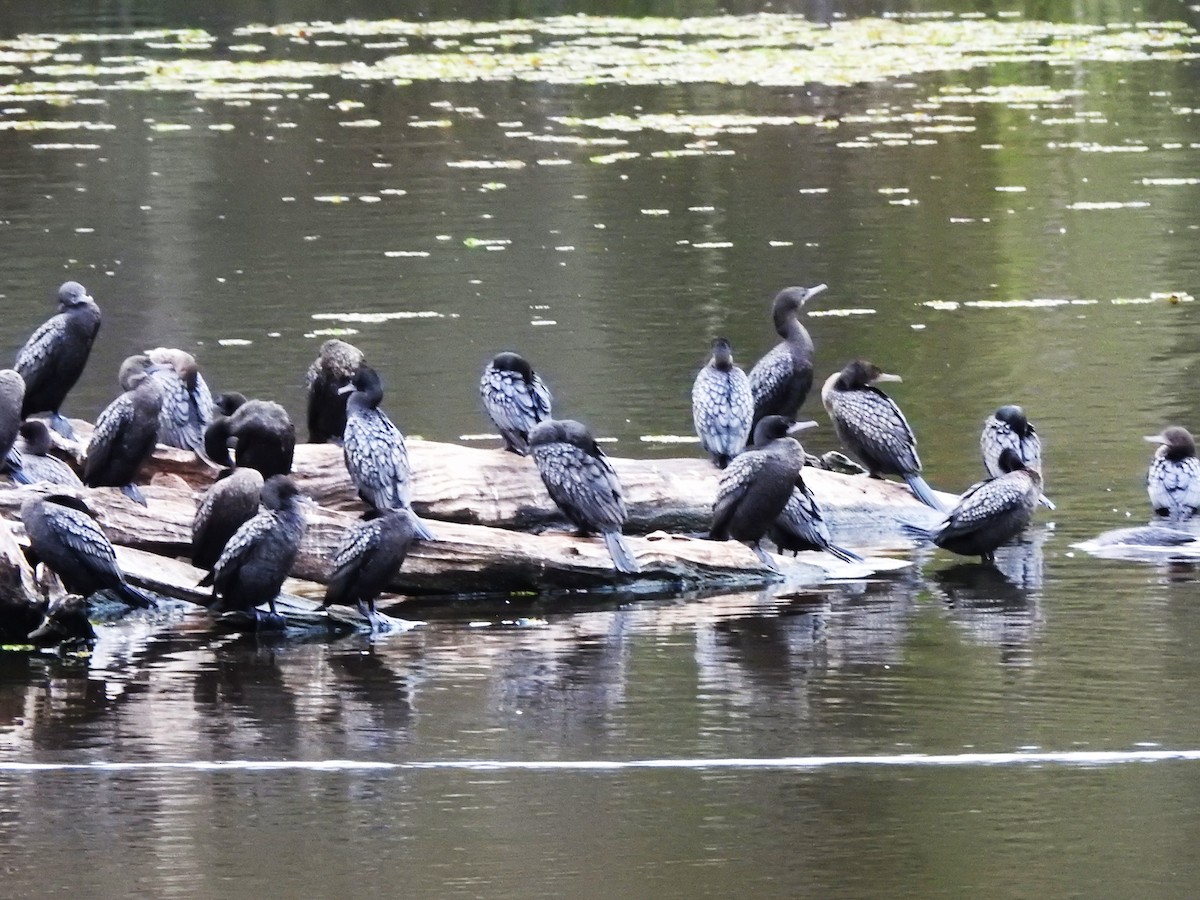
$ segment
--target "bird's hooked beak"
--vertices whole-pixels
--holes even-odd
[[[872,379],[872,383],[886,382],[895,383],[899,383],[903,381],[902,377],[899,375],[884,372]]]
[[[353,382],[348,382],[339,388],[337,392],[339,395],[351,393],[355,391],[356,389]]]
[[[828,289],[828,285],[825,283],[820,283],[807,289],[807,294],[806,301],[816,295]]]
[[[795,422],[787,429],[787,435],[794,435],[805,430],[818,426],[818,422],[814,420],[807,420]]]
[[[1144,436],[1143,440],[1154,444],[1163,445],[1167,444],[1167,439],[1163,433],[1149,436]]]

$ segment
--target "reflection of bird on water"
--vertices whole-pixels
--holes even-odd
[[[29,483],[46,482],[71,487],[83,487],[82,481],[70,466],[50,452],[53,446],[53,439],[49,430],[44,421],[40,419],[28,419],[20,425],[19,432],[20,436],[14,447],[20,455],[21,467],[25,480]]]
[[[763,563],[773,569],[777,568],[769,556],[758,544],[784,510],[799,479],[804,460],[804,452],[800,444],[791,434],[816,425],[814,421],[795,423],[783,416],[767,416],[755,426],[753,446],[735,457],[723,473],[719,482],[709,537],[714,540],[734,539],[748,544]]]
[[[248,400],[240,393],[230,392],[218,395],[214,402],[216,414],[204,434],[204,448],[209,459],[222,466],[234,466],[255,468],[266,478],[290,473],[293,464],[295,441],[295,428],[286,410],[279,403],[256,399]],[[229,455],[232,444],[233,456]]]
[[[1197,458],[1194,438],[1188,430],[1180,426],[1170,426],[1157,435],[1146,436],[1145,440],[1159,445],[1151,461],[1147,477],[1147,489],[1154,515],[1174,523],[1189,521],[1200,507],[1200,462]]]
[[[310,443],[322,443],[332,440],[340,442],[346,425],[346,409],[348,396],[339,390],[352,379],[356,371],[364,362],[364,353],[349,343],[336,339],[329,339],[322,344],[317,357],[310,366],[307,373],[307,423]]]
[[[354,605],[371,623],[374,630],[381,630],[376,612],[375,600],[402,566],[412,542],[417,539],[417,526],[409,509],[389,509],[377,518],[359,524],[350,531],[335,554],[322,609],[332,605]]]
[[[617,570],[627,574],[640,571],[636,558],[621,534],[627,512],[619,479],[610,462],[586,427],[577,421],[551,419],[538,424],[529,435],[530,452],[551,498],[563,513],[579,530],[583,536],[597,531],[603,538]]]
[[[697,373],[692,390],[692,410],[694,427],[703,447],[718,468],[724,469],[732,458],[745,447],[749,439],[754,418],[754,400],[749,379],[742,369],[734,364],[730,343],[726,338],[718,337],[713,341],[711,360]]]
[[[119,377],[120,384],[125,392],[100,413],[87,448],[83,471],[83,481],[88,487],[108,486],[117,487],[131,499],[145,507],[147,501],[133,482],[139,468],[150,456],[156,446],[163,390],[153,376],[157,368],[144,354],[127,358],[122,365]]]
[[[944,511],[944,507],[921,476],[921,463],[917,454],[915,437],[903,414],[891,398],[874,385],[879,382],[900,382],[900,376],[885,373],[878,366],[863,360],[853,360],[841,371],[830,376],[823,386],[822,399],[841,443],[866,466],[872,478],[892,474],[902,476],[918,500],[937,510]]]
[[[162,388],[162,407],[159,419],[159,442],[167,446],[204,453],[204,431],[213,419],[213,396],[199,369],[194,356],[180,349],[160,347],[147,351],[146,355],[157,367],[153,375]]]
[[[749,378],[755,406],[752,428],[763,418],[769,415],[795,416],[810,391],[813,380],[812,356],[813,344],[810,336],[798,318],[799,311],[809,299],[826,289],[827,285],[819,284],[812,287],[789,287],[780,292],[773,301],[773,318],[776,331],[783,340],[757,361],[749,374]]]
[[[1027,418],[1021,406],[1007,405],[999,408],[985,421],[980,438],[980,445],[985,469],[991,478],[1003,474],[999,462],[1000,453],[1006,447],[1012,448],[1028,467],[1043,473],[1041,441],[1033,425]],[[1055,508],[1053,503],[1043,494],[1039,499],[1041,503],[1051,509]],[[1043,492],[1046,484],[1043,477]]]
[[[480,391],[486,413],[501,434],[506,450],[522,455],[528,454],[528,434],[538,423],[551,418],[552,396],[548,388],[526,360],[516,353],[506,352],[496,355],[484,369],[480,382]]]
[[[257,514],[264,480],[259,470],[247,467],[229,470],[209,488],[201,500],[193,519],[192,534],[192,562],[197,568],[211,569],[220,557],[227,543],[242,525]]]
[[[52,427],[69,439],[75,438],[72,426],[59,412],[66,395],[78,380],[85,366],[100,325],[100,309],[84,287],[77,282],[69,281],[60,286],[58,293],[58,312],[39,327],[19,351],[14,368],[22,375],[26,385],[22,414],[23,418],[41,412],[49,412]]]

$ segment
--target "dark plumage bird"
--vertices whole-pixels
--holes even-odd
[[[201,569],[212,569],[229,541],[241,526],[257,514],[264,480],[259,470],[247,467],[228,470],[204,494],[194,516],[192,530],[192,564]]]
[[[830,376],[823,386],[822,400],[843,446],[865,466],[873,478],[891,474],[902,476],[917,498],[930,507],[945,512],[944,507],[920,474],[921,464],[917,454],[915,436],[898,406],[882,391],[874,386],[877,382],[900,382],[901,377],[883,372],[878,366],[863,360],[854,360],[840,372]]]
[[[1012,447],[1028,468],[1043,472],[1040,438],[1021,407],[1016,405],[1007,405],[999,408],[985,421],[980,440],[980,445],[985,469],[990,477],[997,477],[1003,473],[999,464],[1000,453],[1006,447]],[[1054,504],[1043,494],[1039,499],[1041,503],[1051,509],[1055,509]]]
[[[1005,448],[1000,452],[999,463],[1002,475],[974,484],[965,492],[940,526],[931,530],[908,527],[910,531],[928,538],[938,546],[961,555],[981,557],[984,562],[994,562],[995,549],[1018,534],[1031,520],[1041,492],[1041,477],[1039,471],[1027,467],[1013,448]]]
[[[776,331],[783,340],[757,362],[748,375],[755,404],[752,428],[767,415],[780,415],[793,418],[807,397],[813,382],[813,341],[799,320],[798,313],[808,300],[827,289],[824,283],[809,287],[789,287],[780,292],[773,301],[773,318]]]
[[[28,640],[39,647],[92,645],[96,640],[96,634],[88,616],[88,608],[85,598],[77,594],[67,594],[56,599],[49,605],[42,623],[28,634]]]
[[[790,551],[796,553],[809,550],[824,551],[847,563],[862,562],[862,557],[846,549],[832,543],[831,535],[817,500],[800,476],[783,510],[768,529],[767,535],[781,551]]]
[[[817,424],[811,421],[794,423],[788,417],[773,415],[764,418],[755,427],[752,446],[734,458],[722,474],[718,487],[709,536],[714,540],[737,540],[748,544],[763,563],[772,569],[778,568],[759,543],[784,510],[800,477],[804,459],[804,450],[792,434]]]
[[[356,606],[376,630],[380,629],[374,601],[402,566],[411,544],[418,539],[416,522],[408,509],[390,509],[377,518],[359,524],[349,532],[335,554],[322,609],[335,605]]]
[[[1173,522],[1183,522],[1191,519],[1200,507],[1200,462],[1197,458],[1193,435],[1181,426],[1170,426],[1157,435],[1147,436],[1145,440],[1159,445],[1150,464],[1147,479],[1147,491],[1155,515]]]
[[[132,607],[149,608],[157,605],[152,597],[127,583],[117,564],[115,551],[88,507],[79,498],[63,495],[30,498],[21,505],[21,517],[30,542],[29,555],[32,563],[42,562],[58,575],[67,591],[87,597],[106,589]]]
[[[66,462],[51,454],[53,439],[44,421],[40,419],[30,419],[20,424],[19,437],[15,447],[21,458],[21,470],[27,483],[47,482],[69,487],[83,487],[82,480]]]
[[[347,469],[361,499],[375,511],[383,512],[389,509],[410,508],[409,498],[411,469],[403,434],[378,407],[383,395],[382,383],[377,372],[369,366],[361,366],[350,383],[340,390],[349,394],[346,428],[344,432],[343,453]],[[432,540],[433,536],[420,520],[416,519],[417,534],[423,539]]]
[[[526,360],[516,353],[506,352],[496,355],[484,369],[480,382],[480,392],[487,415],[500,432],[507,450],[522,455],[528,454],[528,434],[537,424],[551,418],[552,396],[548,388]]]
[[[180,349],[159,347],[146,352],[146,356],[157,366],[153,374],[162,389],[162,406],[159,418],[159,442],[171,447],[204,453],[204,431],[213,420],[214,402],[210,389],[200,373],[194,356]]]
[[[620,533],[627,513],[620,483],[613,467],[586,427],[577,421],[549,419],[540,423],[529,433],[529,448],[549,495],[563,513],[585,536],[594,532],[601,534],[616,568],[623,573],[635,573],[640,570],[636,558]]]
[[[249,612],[265,601],[269,603],[271,614],[276,615],[275,601],[294,562],[307,525],[295,483],[285,475],[275,475],[265,480],[261,495],[262,509],[235,532],[209,574],[199,584],[213,586],[213,594],[208,606],[212,612],[233,611]]]
[[[30,478],[23,472],[21,452],[14,447],[22,420],[21,412],[25,388],[24,381],[19,373],[11,369],[0,370],[0,465],[17,483],[30,483]]]
[[[161,387],[152,375],[156,368],[145,355],[128,357],[122,365],[119,381],[125,392],[100,413],[88,445],[83,470],[83,482],[90,487],[108,486],[117,487],[133,500],[144,506],[146,502],[140,491],[133,482],[138,470],[155,449],[162,401]]]
[[[293,464],[295,443],[295,428],[285,409],[274,401],[248,400],[238,392],[219,394],[214,401],[214,419],[204,432],[204,451],[209,459],[222,466],[231,466],[256,468],[265,478],[290,472]]]
[[[755,402],[749,379],[742,369],[734,364],[730,344],[726,338],[718,337],[713,341],[711,360],[697,373],[692,390],[692,407],[694,427],[703,447],[718,468],[724,469],[732,458],[745,447],[750,437],[755,410]]]
[[[18,352],[15,367],[25,381],[25,393],[21,416],[25,417],[41,412],[50,412],[52,426],[67,438],[75,439],[71,425],[59,412],[66,395],[76,383],[85,366],[101,322],[100,309],[84,287],[77,282],[69,281],[60,286],[58,293],[58,312],[39,327]]]
[[[307,421],[310,443],[322,443],[332,440],[340,442],[343,436],[346,420],[347,394],[340,393],[340,389],[350,381],[359,367],[364,363],[364,353],[349,343],[336,339],[329,339],[322,344],[317,357],[307,371]]]

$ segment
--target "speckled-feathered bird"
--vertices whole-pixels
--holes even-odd
[[[346,424],[346,409],[348,397],[340,391],[352,378],[365,359],[363,352],[349,343],[336,339],[329,339],[322,344],[317,357],[310,366],[307,373],[307,424],[310,443],[322,443],[332,440],[341,442]]]
[[[57,574],[68,591],[88,597],[101,590],[108,590],[132,607],[147,608],[157,605],[153,597],[127,583],[117,564],[115,551],[88,507],[78,498],[62,495],[29,498],[21,506],[21,517],[30,542],[30,557],[32,563],[42,562]]]
[[[767,415],[780,415],[793,418],[807,397],[813,382],[813,341],[798,317],[799,311],[812,297],[827,289],[824,283],[809,287],[789,287],[780,292],[773,301],[773,317],[775,329],[783,340],[762,357],[752,368],[749,378],[755,406],[752,427]]]
[[[480,382],[480,392],[487,415],[500,432],[507,450],[522,455],[528,454],[528,433],[540,422],[551,418],[552,396],[548,388],[526,360],[516,353],[504,352],[495,356],[484,369]]]
[[[993,562],[995,549],[1018,534],[1031,520],[1041,492],[1041,473],[1026,466],[1013,448],[1003,448],[998,461],[1003,474],[971,486],[947,515],[943,524],[931,530],[908,527],[909,531],[928,537],[938,546],[961,555],[981,557],[984,562]]]
[[[915,496],[928,506],[943,512],[945,508],[921,476],[921,463],[917,454],[915,436],[900,409],[889,396],[873,385],[879,382],[900,382],[900,376],[885,373],[878,366],[863,360],[856,360],[849,363],[841,372],[831,375],[823,385],[822,400],[843,446],[865,466],[873,478],[891,474],[902,476]]]
[[[1190,520],[1200,508],[1200,462],[1197,458],[1195,444],[1192,434],[1182,426],[1170,426],[1157,435],[1147,436],[1145,440],[1159,445],[1150,463],[1147,479],[1147,489],[1154,515],[1176,523]]]
[[[355,606],[371,622],[373,629],[380,629],[374,601],[402,566],[411,544],[418,539],[416,522],[408,509],[390,509],[377,518],[359,524],[348,533],[335,554],[322,609],[335,605]]]
[[[76,439],[71,425],[59,412],[66,395],[76,383],[86,364],[101,321],[100,309],[84,287],[77,282],[69,281],[60,286],[57,297],[59,311],[39,327],[18,352],[14,368],[21,374],[25,382],[25,393],[21,416],[25,417],[41,412],[49,412],[52,427],[69,439]]]
[[[985,469],[990,477],[997,477],[1003,473],[999,464],[1000,453],[1006,447],[1011,447],[1028,467],[1043,472],[1040,438],[1021,407],[1016,405],[1006,405],[999,408],[985,421],[980,439],[980,445]],[[1053,511],[1056,506],[1043,493],[1039,501]],[[1043,492],[1045,482],[1043,477]]]
[[[192,532],[192,564],[198,568],[211,569],[220,557],[228,542],[241,526],[257,514],[264,480],[262,474],[256,469],[247,467],[228,470],[206,491],[199,504],[193,519]]]
[[[51,454],[53,440],[49,430],[44,421],[40,419],[28,419],[20,425],[18,439],[15,446],[16,451],[20,454],[21,472],[26,483],[46,482],[68,487],[83,487],[82,481],[76,473],[66,462]]]
[[[145,355],[128,357],[122,365],[119,381],[125,392],[100,413],[88,445],[83,470],[83,481],[88,487],[115,486],[137,503],[147,505],[144,497],[133,482],[139,468],[152,453],[156,445],[161,404],[161,387],[152,375],[156,368]]]
[[[16,483],[31,484],[31,480],[24,471],[20,450],[14,446],[17,440],[22,420],[21,412],[25,390],[24,381],[19,373],[11,369],[0,370],[0,466]]]
[[[88,616],[88,608],[85,598],[77,594],[66,594],[50,603],[42,623],[28,635],[28,641],[40,647],[55,647],[59,646],[74,647],[93,644],[96,640],[96,634]]]
[[[576,420],[549,420],[537,424],[529,435],[530,452],[551,498],[562,512],[578,529],[581,535],[600,533],[618,571],[631,574],[640,571],[636,558],[621,534],[627,512],[619,479],[613,467],[587,428]]]
[[[734,364],[730,343],[726,338],[718,337],[713,341],[711,360],[697,373],[692,390],[692,410],[694,427],[703,447],[717,467],[723,469],[746,445],[750,437],[755,405],[749,379],[743,370]]]
[[[234,611],[248,612],[267,601],[272,615],[276,615],[275,601],[294,562],[307,525],[295,483],[285,475],[275,475],[265,481],[261,494],[262,509],[235,532],[209,574],[200,582],[201,586],[212,585],[213,593],[207,607],[213,612]]]
[[[146,355],[157,367],[152,375],[162,387],[162,406],[159,419],[159,442],[168,446],[204,454],[204,433],[214,416],[213,395],[198,368],[194,355],[179,349],[160,347],[147,351]]]
[[[347,469],[361,499],[377,512],[400,508],[410,509],[409,494],[412,474],[403,434],[378,407],[383,395],[382,383],[377,372],[369,366],[361,366],[350,383],[340,390],[349,394],[343,444],[343,455]],[[417,534],[423,539],[432,540],[433,536],[420,520],[416,519]]]
[[[863,561],[861,556],[832,543],[831,535],[817,500],[800,476],[783,510],[768,529],[767,535],[781,551],[799,552],[808,550],[825,551],[847,563]]]
[[[294,459],[295,428],[286,410],[277,402],[262,400],[248,400],[238,392],[227,392],[214,397],[214,419],[204,432],[204,448],[207,458],[219,465],[255,468],[266,478],[291,472]]]
[[[772,569],[778,568],[759,543],[784,510],[800,477],[805,454],[799,442],[790,435],[818,424],[811,421],[795,423],[787,417],[773,415],[763,418],[755,427],[752,446],[733,459],[720,478],[709,535],[712,540],[735,540],[747,543],[763,563]]]

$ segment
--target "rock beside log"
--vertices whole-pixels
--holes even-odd
[[[11,644],[27,644],[28,635],[42,623],[46,607],[46,603],[35,581],[34,573],[16,539],[14,522],[8,517],[0,517],[0,643]]]

